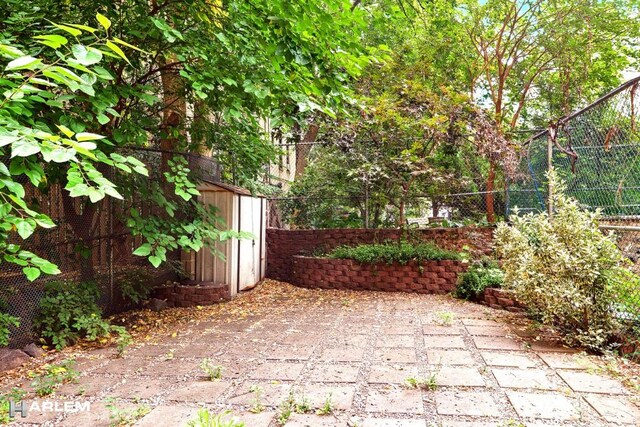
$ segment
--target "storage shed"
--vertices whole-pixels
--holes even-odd
[[[198,188],[200,193],[199,200],[203,204],[216,206],[220,217],[224,219],[227,229],[252,233],[255,239],[231,239],[217,244],[215,248],[225,255],[223,259],[213,254],[210,249],[205,247],[196,253],[192,252],[183,254],[184,269],[195,282],[207,282],[215,284],[227,284],[229,288],[229,293],[232,297],[241,291],[253,287],[265,277],[266,259],[266,215],[267,201],[263,196],[253,195],[246,189],[224,183],[209,181],[203,181]]]

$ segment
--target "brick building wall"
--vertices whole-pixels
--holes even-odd
[[[266,277],[284,281],[291,281],[293,269],[293,255],[310,255],[319,250],[329,251],[341,245],[354,245],[366,243],[379,243],[389,240],[398,240],[401,236],[402,231],[395,229],[333,229],[311,230],[289,230],[268,228],[266,237],[267,245],[267,262]],[[432,241],[442,248],[459,251],[466,247],[475,255],[486,254],[491,252],[493,237],[493,228],[487,227],[462,227],[458,228],[434,228],[410,231],[412,237],[418,236],[425,242]]]
[[[460,261],[448,260],[436,261],[410,262],[405,265],[395,264],[361,264],[355,261],[347,259],[336,259],[315,257],[293,256],[291,283],[298,286],[310,288],[387,291],[444,294],[453,290],[456,286],[458,274],[466,271],[468,264]]]

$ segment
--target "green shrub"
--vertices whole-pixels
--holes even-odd
[[[502,287],[504,280],[504,273],[496,261],[490,259],[486,259],[472,265],[460,278],[454,293],[456,297],[465,299],[474,300],[478,298],[483,292],[485,288],[492,287]]]
[[[146,268],[134,268],[121,271],[116,276],[116,282],[121,292],[124,299],[136,305],[149,298],[150,295],[153,288],[152,276]]]
[[[45,285],[45,294],[40,301],[40,310],[35,322],[36,326],[40,331],[42,337],[57,348],[61,349],[81,338],[92,341],[100,337],[109,335],[111,325],[101,318],[102,313],[97,304],[99,293],[98,286],[94,282],[75,283],[67,281],[54,281]]]
[[[629,273],[624,268],[627,262],[618,248],[613,235],[604,235],[598,228],[599,212],[587,212],[581,209],[576,201],[564,195],[564,185],[551,170],[548,177],[556,190],[552,198],[555,211],[551,221],[546,213],[513,216],[513,225],[499,224],[495,234],[498,255],[503,259],[502,266],[505,272],[505,287],[512,289],[518,299],[540,318],[543,323],[557,328],[569,344],[578,344],[594,350],[606,349],[619,326],[616,313],[621,289],[629,285]]]
[[[19,319],[6,313],[0,313],[0,346],[7,346],[9,342],[10,328],[11,326],[15,327],[19,327]]]
[[[351,259],[364,264],[385,263],[390,264],[394,263],[405,264],[411,261],[446,260],[461,260],[463,256],[459,253],[443,249],[432,243],[418,243],[414,244],[404,241],[397,242],[388,242],[381,244],[364,244],[352,247],[348,246],[340,246],[327,255],[332,258],[347,259]]]

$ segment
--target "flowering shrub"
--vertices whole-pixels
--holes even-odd
[[[531,214],[513,217],[512,225],[500,224],[495,232],[497,253],[502,260],[505,273],[505,287],[513,290],[517,299],[523,303],[546,324],[555,327],[562,333],[569,344],[578,344],[594,350],[606,349],[619,326],[617,319],[619,308],[618,296],[635,281],[632,274],[624,268],[627,261],[617,247],[613,235],[605,235],[597,228],[601,213],[583,211],[576,201],[564,195],[564,184],[551,170],[548,176],[555,189],[552,199],[555,210],[551,219],[547,213]]]

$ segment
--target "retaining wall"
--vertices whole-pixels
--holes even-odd
[[[287,230],[269,228],[266,236],[267,246],[267,262],[266,277],[284,281],[291,281],[293,270],[293,257],[297,255],[310,255],[320,250],[329,251],[341,245],[355,245],[369,243],[379,243],[389,240],[397,240],[401,238],[403,231],[395,229],[333,229],[311,230]],[[492,252],[493,228],[489,227],[462,227],[458,228],[433,228],[410,231],[411,237],[416,237],[423,241],[433,241],[440,247],[451,250],[461,251],[467,248],[474,255],[488,254]]]
[[[293,256],[291,283],[298,286],[310,288],[357,290],[392,291],[421,293],[444,294],[453,290],[456,286],[458,274],[466,271],[468,264],[461,261],[453,260],[410,262],[405,265],[397,264],[361,264],[353,260],[316,257]]]

